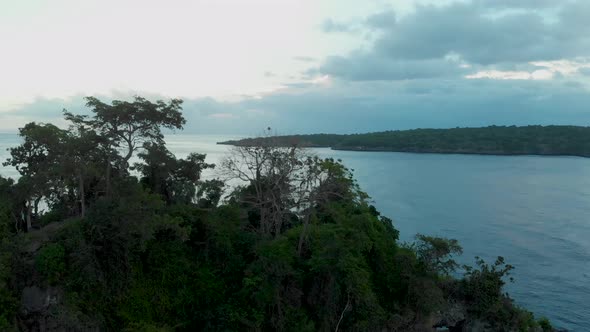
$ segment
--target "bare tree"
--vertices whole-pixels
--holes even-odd
[[[343,197],[344,192],[348,191],[352,182],[348,184],[347,169],[339,162],[332,159],[321,159],[310,151],[300,146],[295,142],[284,142],[278,136],[267,135],[263,137],[248,141],[248,145],[238,145],[233,147],[230,153],[221,163],[221,169],[226,180],[241,182],[239,201],[251,206],[259,212],[259,223],[257,231],[263,234],[278,236],[283,230],[285,221],[292,216],[296,216],[303,226],[298,245],[298,252],[301,253],[310,222],[317,207],[331,200]]]
[[[271,137],[265,137],[258,140],[251,146],[235,146],[228,157],[222,161],[222,171],[228,180],[238,180],[243,183],[249,192],[240,197],[241,202],[249,204],[260,212],[260,222],[258,231],[263,234],[276,235],[280,234],[284,222],[288,215],[293,214],[297,199],[297,189],[301,181],[301,175],[305,167],[305,160],[311,157],[306,150],[295,145],[286,147],[281,145]]]

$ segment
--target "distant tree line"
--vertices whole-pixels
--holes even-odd
[[[424,129],[405,130],[346,135],[322,134],[280,136],[272,139],[280,145],[285,146],[293,144],[308,147],[329,147],[342,150],[377,151],[384,151],[430,153],[449,153],[515,155],[564,155],[590,157],[590,127],[572,126],[491,126],[479,128]],[[251,138],[242,140],[222,142],[222,144],[239,145],[246,145],[256,144],[261,138]]]

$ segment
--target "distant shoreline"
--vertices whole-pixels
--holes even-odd
[[[519,127],[491,126],[479,128],[425,129],[406,130],[344,135],[338,134],[319,134],[297,135],[249,138],[219,142],[216,144],[239,146],[252,146],[260,144],[268,144],[276,146],[298,146],[308,148],[331,148],[332,150],[366,152],[389,152],[412,153],[491,155],[500,156],[565,156],[590,158],[590,127],[572,126],[533,126]]]
[[[447,154],[470,155],[497,156],[552,156],[571,157],[590,158],[590,155],[559,154],[539,153],[516,153],[494,152],[478,152],[456,151],[408,151],[372,148],[347,148],[329,147],[325,147],[333,150],[342,151],[365,152],[390,152],[403,153],[426,154]]]
[[[590,158],[590,156],[585,155],[563,154],[519,153],[486,152],[477,152],[455,151],[420,151],[398,150],[371,148],[338,147],[324,146],[301,146],[304,148],[316,148],[329,149],[337,151],[366,152],[386,152],[401,153],[424,154],[434,154],[457,155],[469,155],[492,156],[528,156],[551,157],[567,157]],[[218,142],[215,144],[221,145],[240,146],[240,144],[236,144],[225,142]]]

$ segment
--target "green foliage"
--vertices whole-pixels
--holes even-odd
[[[57,222],[59,222],[65,219],[64,213],[58,209],[53,209],[39,216],[39,223],[41,226],[45,226],[52,223]]]
[[[94,97],[86,97],[87,105],[95,115],[89,120],[84,116],[77,116],[66,112],[66,118],[74,123],[86,124],[117,147],[122,146],[128,151],[122,160],[126,164],[132,156],[135,151],[142,147],[144,143],[149,142],[163,144],[163,136],[161,132],[161,127],[169,129],[181,129],[186,122],[180,111],[183,100],[173,99],[168,103],[159,100],[154,103],[137,95],[132,102],[115,100],[109,105]]]
[[[179,159],[164,146],[161,128],[181,128],[184,123],[179,100],[153,103],[137,96],[132,102],[114,101],[109,105],[91,97],[87,99],[93,117],[64,113],[71,126],[67,132],[49,124],[29,124],[20,130],[24,143],[11,150],[10,164],[16,166],[22,175],[17,183],[0,177],[0,330],[11,330],[16,320],[19,293],[39,275],[66,294],[54,312],[65,329],[80,330],[88,329],[161,332],[210,330],[341,331],[409,330],[452,300],[467,304],[469,317],[481,318],[498,329],[527,331],[536,326],[551,330],[548,320],[535,321],[532,314],[513,305],[509,297],[502,293],[503,279],[512,268],[500,258],[491,266],[478,258],[477,269],[469,268],[461,282],[449,276],[458,265],[452,258],[462,252],[456,240],[420,235],[413,245],[400,246],[392,220],[380,214],[340,160],[322,159],[305,153],[296,146],[281,147],[281,139],[247,141],[256,145],[239,148],[223,164],[225,172],[246,183],[237,187],[226,202],[221,200],[226,183],[218,179],[201,181],[201,171],[214,166],[205,162],[206,155],[194,153]],[[452,146],[455,135],[479,135],[473,149],[491,134],[504,137],[515,130],[492,127],[477,131],[458,129],[448,138],[445,131],[388,132],[382,135],[319,136],[304,143],[324,145],[336,138],[357,146],[359,137],[379,148],[392,136],[419,152],[430,148],[435,136],[439,153]],[[30,267],[28,253],[17,250],[15,234],[23,229],[23,219],[47,226],[35,234],[42,245]],[[127,162],[139,149],[140,162],[134,166],[142,178],[130,174]],[[42,214],[35,211],[40,201],[48,202],[49,211]]]
[[[15,298],[13,289],[11,289],[9,282],[12,273],[11,268],[11,253],[8,247],[8,240],[0,238],[0,330],[5,331],[10,331],[15,330],[13,324],[13,319],[17,311],[18,305],[16,298]]]
[[[15,203],[13,195],[14,183],[13,179],[6,179],[0,176],[0,331],[16,331],[14,324],[14,316],[16,315],[18,304],[14,289],[11,284],[13,277],[12,263],[14,252],[14,240],[13,236],[16,229],[14,226],[15,222],[13,216],[15,209],[14,207]]]
[[[482,259],[476,256],[476,262],[479,269],[474,269],[470,267],[466,267],[466,275],[463,280],[465,288],[465,295],[467,300],[470,301],[470,309],[478,315],[485,315],[497,309],[504,297],[502,292],[502,288],[505,283],[503,278],[509,275],[509,273],[514,267],[504,262],[504,258],[499,256],[496,260],[493,265],[489,265]]]
[[[483,259],[476,257],[477,269],[466,267],[466,273],[461,285],[462,296],[468,305],[470,313],[485,320],[496,329],[501,330],[507,330],[515,328],[521,331],[529,331],[537,326],[533,314],[514,305],[512,301],[508,296],[502,292],[502,288],[505,283],[504,278],[508,277],[513,267],[505,263],[503,257],[498,257],[493,265],[486,264]],[[514,281],[510,277],[509,281]]]
[[[222,196],[225,184],[222,180],[216,179],[201,182],[197,191],[198,205],[205,208],[212,208],[218,206]]]
[[[448,239],[417,234],[416,236],[417,242],[414,244],[416,252],[419,258],[425,265],[428,270],[437,273],[448,275],[455,270],[459,266],[452,258],[453,255],[459,255],[462,253],[462,249],[457,240],[453,239]]]
[[[66,268],[65,263],[65,249],[59,244],[53,243],[49,243],[40,250],[35,259],[35,266],[38,272],[42,274],[46,279],[49,282],[53,284],[59,281],[65,272]]]
[[[202,171],[208,168],[213,168],[215,165],[205,163],[205,154],[190,153],[185,159],[178,159],[162,144],[147,144],[145,152],[139,154],[140,159],[145,163],[136,163],[135,168],[143,175],[141,182],[154,193],[158,194],[169,204],[188,204],[193,202],[197,195],[196,187],[200,182],[200,176]],[[217,182],[207,182],[204,190],[211,193],[210,199],[215,199],[215,186],[222,186]],[[217,201],[221,196],[219,192]]]
[[[537,322],[544,332],[549,332],[553,331],[553,328],[548,318],[544,317],[541,317]]]

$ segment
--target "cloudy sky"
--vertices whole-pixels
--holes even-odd
[[[497,125],[556,124],[590,125],[590,0],[422,0],[125,0],[0,0],[0,132],[11,132],[29,121],[59,121],[62,108],[83,112],[83,96],[93,95],[108,99],[125,99],[135,94],[157,99],[179,97],[185,100],[184,111],[188,121],[187,132],[210,134],[254,134],[269,126],[282,133],[355,132],[413,128]]]

